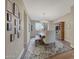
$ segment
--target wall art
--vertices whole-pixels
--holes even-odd
[[[14,34],[16,34],[16,28],[14,28]]]
[[[7,21],[11,22],[12,20],[12,15],[9,13],[7,13]]]
[[[13,15],[15,15],[15,3],[13,3]]]
[[[14,39],[13,38],[13,34],[10,34],[10,41],[11,43]]]
[[[12,13],[12,3],[8,0],[7,1],[7,10]]]
[[[7,31],[12,31],[12,24],[11,23],[7,23]]]
[[[14,24],[16,27],[16,19],[14,19]]]

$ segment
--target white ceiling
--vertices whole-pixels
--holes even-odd
[[[27,9],[27,11],[32,20],[46,20],[44,19],[49,20],[53,20],[62,16],[69,12],[70,12],[70,8],[73,4],[74,1],[72,0],[24,0],[24,3]]]

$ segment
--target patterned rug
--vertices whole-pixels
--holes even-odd
[[[49,45],[44,45],[32,46],[33,48],[28,50],[24,59],[45,59],[51,56],[53,56],[57,54],[65,52],[71,50],[72,48],[63,44],[59,41],[56,41],[56,42],[48,44]],[[33,44],[32,43],[32,45],[33,45]]]

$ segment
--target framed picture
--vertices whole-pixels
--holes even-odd
[[[14,28],[14,34],[16,34],[16,28]]]
[[[10,34],[10,41],[11,43],[14,39],[13,38],[13,34]]]
[[[15,3],[13,3],[13,15],[15,15]]]
[[[20,17],[20,14],[19,9],[15,3],[13,3],[13,15],[17,16],[15,17]]]
[[[20,20],[20,12],[18,10],[18,17]]]
[[[19,30],[21,30],[21,20],[19,18]]]
[[[19,17],[18,14],[19,11],[17,6],[16,5],[15,3],[15,16]]]
[[[14,19],[14,24],[16,27],[16,19]]]
[[[12,5],[11,1],[7,0],[7,10],[12,13]]]
[[[12,20],[12,15],[9,13],[7,13],[7,21],[11,22]]]
[[[11,23],[7,23],[7,31],[12,31],[12,24]]]

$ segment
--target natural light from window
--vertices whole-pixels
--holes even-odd
[[[44,29],[44,27],[42,23],[35,23],[35,29],[38,31]]]

